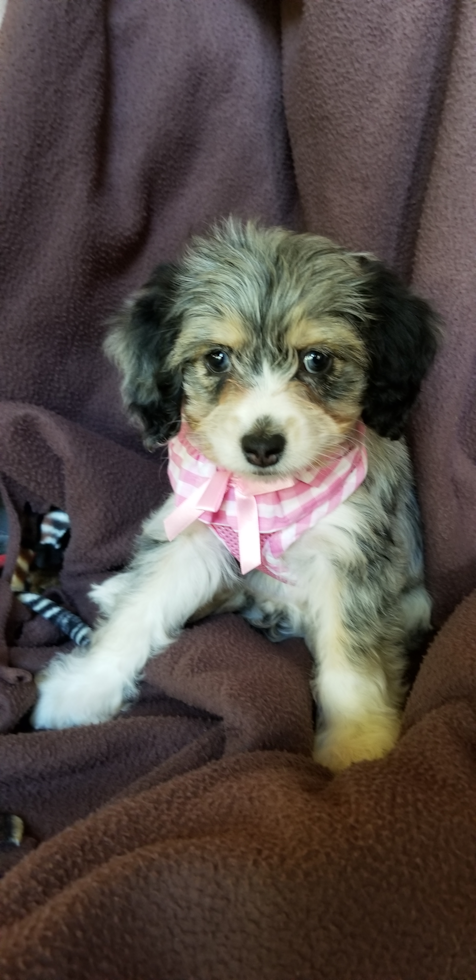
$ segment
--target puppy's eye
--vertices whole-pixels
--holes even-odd
[[[328,372],[332,365],[333,359],[331,355],[323,351],[316,350],[312,350],[305,353],[302,359],[302,362],[307,372],[314,375],[322,375]]]
[[[204,356],[204,360],[207,367],[211,372],[217,374],[226,372],[230,366],[230,357],[226,351],[217,348],[210,351]]]

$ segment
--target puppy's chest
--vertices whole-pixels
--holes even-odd
[[[336,571],[336,562],[353,561],[358,550],[355,535],[351,533],[351,528],[355,531],[360,522],[352,507],[341,507],[341,521],[347,527],[343,528],[333,522],[322,523],[319,527],[307,532],[286,551],[283,557],[289,573],[289,582],[283,582],[259,571],[253,572],[246,576],[244,583],[248,599],[243,615],[252,625],[266,630],[272,639],[280,640],[287,636],[305,636],[310,618],[318,614],[320,606],[325,606],[339,587],[339,576]]]

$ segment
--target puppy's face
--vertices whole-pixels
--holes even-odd
[[[141,293],[134,297],[107,341],[107,349],[122,369],[124,397],[132,414],[139,416],[150,446],[175,434],[183,417],[189,425],[191,442],[219,466],[247,476],[287,476],[325,460],[343,444],[360,417],[382,434],[397,438],[435,348],[434,322],[429,306],[409,293],[374,259],[348,253],[324,238],[229,222],[206,238],[195,240],[179,266],[160,267]]]
[[[360,272],[357,260],[349,258],[325,242],[281,235],[274,239],[274,252],[259,255],[246,251],[236,256],[233,249],[208,243],[205,268],[196,270],[196,255],[188,257],[189,277],[195,268],[193,294],[184,309],[181,329],[170,357],[171,366],[182,373],[184,397],[182,410],[195,445],[218,465],[239,474],[266,476],[289,475],[325,459],[343,443],[359,417],[366,380],[367,356],[363,340],[359,336],[351,319],[362,314],[355,288]]]

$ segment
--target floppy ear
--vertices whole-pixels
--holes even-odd
[[[363,421],[381,435],[393,439],[399,438],[403,431],[408,414],[418,394],[423,379],[435,356],[439,329],[437,317],[426,301],[413,295],[399,280],[396,275],[375,259],[359,256],[368,277],[365,285],[367,296],[367,306],[370,316],[365,332],[365,339],[369,361],[369,372],[362,413]]]
[[[180,330],[180,320],[173,310],[177,287],[177,266],[170,264],[159,266],[144,287],[128,300],[123,310],[113,321],[112,328],[104,343],[105,352],[117,365],[122,375],[122,393],[125,406],[130,415],[138,421],[143,431],[143,443],[151,450],[170,439],[180,427],[182,392],[182,379],[179,371],[168,368],[168,357],[172,350]]]

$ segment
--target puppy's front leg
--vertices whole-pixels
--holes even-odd
[[[393,748],[398,738],[404,689],[403,678],[405,664],[401,625],[398,621],[398,596],[385,622],[375,613],[380,597],[377,590],[372,591],[365,583],[341,577],[337,570],[329,567],[327,576],[321,581],[319,609],[315,611],[314,622],[306,638],[316,663],[313,693],[319,708],[320,721],[316,736],[314,754],[315,761],[336,772],[355,762],[380,758]]]
[[[321,663],[312,689],[320,710],[320,724],[315,738],[314,759],[335,773],[356,762],[384,757],[394,746],[398,737],[400,726],[400,705],[392,700],[384,672],[377,663],[360,664],[352,661],[352,654],[340,647],[333,647]]]
[[[38,680],[39,698],[32,717],[35,728],[60,728],[102,722],[117,713],[124,701],[135,695],[138,676],[150,656],[162,652],[174,639],[197,608],[206,604],[224,583],[228,584],[235,574],[231,557],[222,544],[206,526],[197,521],[171,544],[153,537],[154,521],[149,521],[145,526],[138,553],[129,570],[105,583],[95,591],[100,605],[109,618],[101,623],[94,633],[89,650],[57,656]]]

